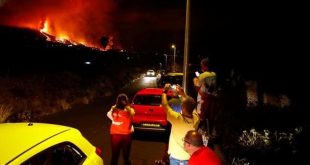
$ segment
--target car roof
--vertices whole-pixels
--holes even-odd
[[[181,72],[170,72],[166,74],[164,75],[166,76],[183,76],[183,73]]]
[[[139,90],[135,95],[135,96],[140,95],[162,95],[163,91],[163,88],[146,88]],[[174,95],[172,90],[168,90],[167,96],[172,96]]]
[[[1,145],[0,154],[0,164],[4,164],[21,155],[26,151],[39,144],[47,140],[52,137],[71,130],[79,131],[74,128],[69,127],[65,126],[51,124],[39,123],[2,123],[0,126],[0,147]]]
[[[161,95],[163,91],[163,88],[145,88],[140,90],[135,94],[138,95]]]

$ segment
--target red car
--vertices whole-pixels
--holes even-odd
[[[158,131],[163,132],[167,129],[168,125],[168,121],[166,119],[166,115],[161,105],[161,97],[163,89],[161,88],[146,88],[137,92],[134,97],[131,105],[135,110],[135,114],[133,118],[133,124],[136,130],[151,131]],[[174,100],[172,104],[177,105],[174,109],[178,111],[180,110],[180,105],[181,99],[171,91],[169,91],[168,94],[168,100]]]

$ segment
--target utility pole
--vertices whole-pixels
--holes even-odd
[[[183,87],[185,92],[189,92],[187,91],[188,77],[188,67],[189,49],[189,45],[190,27],[190,0],[187,0],[186,5],[186,15],[185,32],[185,37],[184,50],[184,54],[183,71]]]
[[[174,58],[173,63],[173,72],[176,72],[176,64],[175,60],[176,56],[176,48],[175,44],[172,44],[171,47],[171,49],[172,47],[174,51],[173,56],[174,57],[173,60]]]

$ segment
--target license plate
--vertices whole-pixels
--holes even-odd
[[[160,124],[146,123],[144,123],[140,125],[143,125],[141,126],[150,127],[160,127]]]

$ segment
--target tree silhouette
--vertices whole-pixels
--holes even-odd
[[[104,36],[100,38],[100,42],[104,49],[105,47],[106,49],[107,44],[108,46],[109,41],[109,37],[108,36]]]

